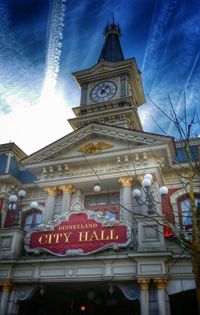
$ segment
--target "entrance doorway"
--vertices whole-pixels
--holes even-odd
[[[95,315],[109,315],[113,314],[118,315],[140,315],[140,308],[138,300],[128,300],[117,286],[101,285],[90,285],[68,286],[57,284],[53,285],[46,285],[44,288],[44,292],[38,289],[34,295],[30,300],[21,302],[20,303],[19,315]]]
[[[170,296],[170,303],[171,311],[171,315],[186,315],[190,314],[194,315],[198,315],[197,302],[196,294],[195,290],[187,290],[189,291],[180,292]]]

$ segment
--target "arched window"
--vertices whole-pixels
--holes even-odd
[[[184,189],[180,189],[173,193],[170,197],[170,201],[173,211],[176,226],[178,226],[182,229],[190,229],[192,225],[192,214],[190,201],[189,196],[189,190]],[[194,192],[195,201],[196,207],[199,201],[200,203],[200,192],[199,188],[194,187]]]
[[[23,214],[22,225],[25,231],[27,231],[31,228],[33,228],[39,226],[41,223],[42,225],[42,212],[39,210],[34,209],[34,210],[27,211],[27,212]]]

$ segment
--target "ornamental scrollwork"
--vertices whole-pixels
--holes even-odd
[[[56,186],[48,186],[50,187],[46,187],[45,186],[44,191],[48,193],[49,196],[56,196],[57,194],[57,190]]]
[[[133,179],[131,176],[126,176],[128,177],[123,177],[119,178],[118,182],[123,186],[121,187],[127,187],[131,188],[132,187]]]
[[[59,186],[59,189],[62,190],[63,193],[66,194],[74,194],[72,193],[76,192],[76,188],[71,184],[65,184],[67,185],[63,185]]]
[[[158,289],[165,289],[167,280],[166,278],[156,278],[155,280],[154,278],[154,283],[156,283]]]
[[[148,290],[149,289],[149,285],[150,281],[149,279],[138,278],[140,279],[137,279],[138,284],[140,285],[140,289],[143,290]]]

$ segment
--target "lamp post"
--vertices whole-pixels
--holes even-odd
[[[137,188],[133,189],[133,196],[135,199],[138,205],[142,205],[146,204],[148,207],[148,213],[149,215],[154,214],[155,210],[155,204],[161,203],[155,199],[150,189],[151,185],[152,185],[153,177],[151,174],[146,174],[143,179],[141,183],[142,188],[145,194],[145,196],[144,200],[141,200],[141,196],[142,194],[141,189]],[[168,194],[168,188],[165,186],[163,186],[159,188],[159,193],[161,196],[162,197]]]
[[[9,204],[8,206],[9,210],[15,211],[15,220],[14,225],[17,226],[19,225],[21,213],[22,207],[22,202],[24,198],[26,195],[26,191],[22,189],[18,191],[17,195],[14,194],[9,196]]]
[[[19,226],[20,225],[20,221],[22,209],[22,202],[26,195],[26,191],[22,189],[18,191],[17,195],[13,194],[9,196],[9,202],[8,209],[14,212],[15,212],[15,219],[14,224],[15,226]],[[36,201],[34,201],[30,203],[30,208],[34,209],[37,208],[38,204]]]

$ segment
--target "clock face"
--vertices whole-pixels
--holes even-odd
[[[92,90],[90,96],[91,94],[91,99],[96,102],[104,102],[109,100],[113,98],[113,97],[116,93],[117,89],[117,87],[115,83],[111,81],[103,81],[105,82],[98,83]]]

